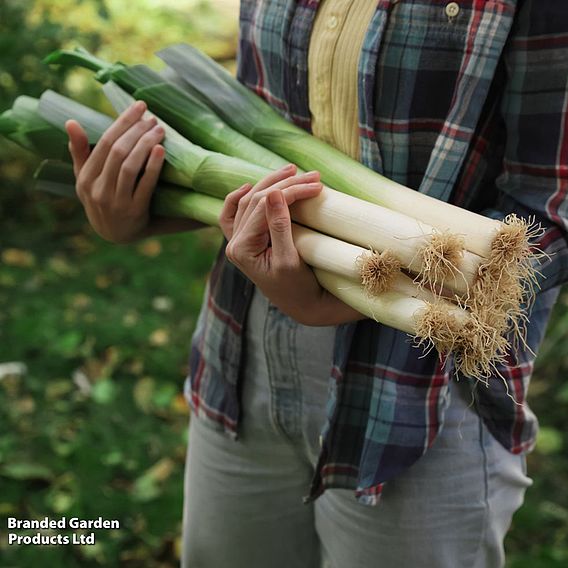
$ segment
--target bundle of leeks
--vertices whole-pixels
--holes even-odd
[[[394,257],[403,268],[416,275],[418,284],[426,284],[435,291],[450,290],[460,295],[462,302],[506,335],[509,331],[519,332],[526,317],[524,306],[530,305],[537,279],[536,262],[540,254],[530,244],[540,233],[540,229],[513,215],[500,222],[435,199],[400,185],[374,172],[282,118],[275,110],[235,79],[222,67],[194,47],[182,44],[169,47],[157,53],[169,67],[162,76],[141,65],[129,66],[119,63],[111,65],[82,50],[56,52],[47,57],[47,62],[83,66],[97,72],[97,78],[102,82],[113,81],[136,98],[147,102],[150,109],[195,143],[214,151],[242,158],[271,169],[284,164],[282,157],[304,168],[319,170],[325,183],[344,194],[354,196],[379,206],[363,211],[362,206],[327,188],[318,199],[296,204],[292,213],[299,222],[313,226],[321,223],[318,229],[325,232],[328,219],[315,219],[328,211],[342,221],[331,234],[345,240],[383,253],[382,278],[376,278],[377,270],[374,263],[366,273],[367,289],[381,291],[388,287]]]
[[[166,130],[165,146],[167,163],[162,176],[167,183],[193,188],[197,193],[182,194],[179,189],[158,188],[155,201],[158,212],[186,215],[214,225],[222,205],[221,198],[244,182],[254,183],[290,159],[303,167],[320,169],[324,181],[332,183],[343,192],[326,187],[319,197],[292,206],[295,241],[302,258],[314,268],[320,284],[367,316],[413,335],[419,343],[432,345],[443,355],[453,353],[457,369],[469,376],[488,377],[510,348],[508,334],[525,315],[520,308],[532,289],[533,268],[526,224],[517,220],[505,225],[454,207],[390,182],[283,120],[272,109],[207,58],[192,49],[175,47],[173,64],[166,49],[165,57],[184,79],[187,67],[197,72],[189,85],[178,76],[173,83],[143,66],[110,65],[81,50],[51,54],[49,62],[79,64],[97,71],[107,96],[118,112],[133,102],[130,94],[147,102],[151,110],[170,124],[161,122]],[[61,132],[67,119],[76,119],[86,128],[92,143],[96,143],[112,119],[48,91],[42,97],[37,111]],[[433,294],[431,290],[453,290],[454,304]],[[403,214],[413,197],[412,210],[419,206],[421,220]],[[214,197],[196,207],[195,203],[204,198],[199,192]],[[451,222],[459,210],[460,232]],[[463,236],[466,220],[473,229]],[[413,282],[401,269],[412,275],[419,283]],[[187,206],[189,196],[194,208]],[[17,103],[11,113],[17,114]]]

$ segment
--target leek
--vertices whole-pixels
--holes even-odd
[[[143,65],[127,66],[119,62],[111,64],[93,56],[82,48],[73,51],[61,50],[51,53],[44,61],[50,64],[79,65],[97,72],[95,78],[104,83],[111,80],[136,99],[145,101],[150,109],[183,136],[196,144],[213,151],[249,160],[254,155],[254,162],[270,169],[277,169],[288,164],[286,160],[243,135],[229,126],[203,102],[172,83],[167,81],[157,73]]]
[[[27,96],[20,96],[15,101],[11,109],[7,110],[0,115],[0,134],[19,145],[31,151],[53,159],[70,159],[67,147],[67,135],[53,128],[48,122],[41,118],[38,112],[38,100]]]

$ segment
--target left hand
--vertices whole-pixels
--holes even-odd
[[[289,206],[297,200],[314,197],[319,194],[322,188],[317,171],[295,176],[296,167],[288,166],[269,175],[254,186],[244,186],[227,196],[220,220],[221,226],[228,241],[226,252],[227,258],[255,283],[265,296],[284,313],[302,324],[312,326],[335,325],[363,318],[361,314],[332,295],[320,286],[312,270],[301,259],[293,242]]]

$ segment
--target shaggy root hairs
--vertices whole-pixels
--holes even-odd
[[[437,232],[431,235],[429,244],[422,247],[419,253],[421,260],[422,268],[417,278],[417,282],[422,286],[426,286],[439,295],[442,293],[444,280],[462,273],[457,269],[461,259],[462,259],[465,245],[464,237],[446,232],[441,233]]]
[[[374,251],[370,251],[363,254],[357,258],[357,266],[359,270],[363,287],[366,292],[371,295],[377,295],[385,292],[391,289],[397,277],[401,270],[401,263],[392,252],[386,250],[381,253]]]
[[[450,310],[444,303],[430,303],[418,317],[416,330],[418,346],[424,347],[427,354],[434,347],[443,359],[453,353],[456,372],[481,380],[488,378],[496,371],[498,365],[504,363],[508,344],[506,339],[495,327],[477,318],[475,314],[471,313],[467,316],[458,316],[459,312]]]

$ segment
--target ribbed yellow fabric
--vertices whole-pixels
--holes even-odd
[[[315,136],[322,139],[355,159],[359,159],[358,102],[358,62],[366,31],[377,6],[377,0],[321,0],[317,11],[310,41],[308,57],[308,73],[309,103],[312,120],[312,130]]]

